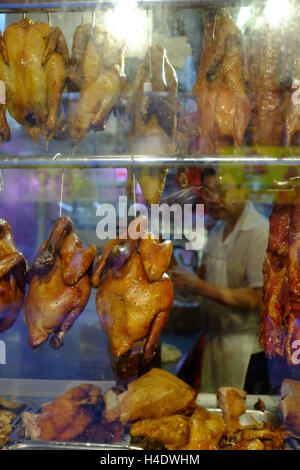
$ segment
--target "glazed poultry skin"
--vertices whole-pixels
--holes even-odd
[[[25,276],[27,265],[25,258],[17,249],[14,242],[10,226],[5,220],[0,219],[0,333],[5,331],[11,327],[15,322],[21,309],[26,291]]]
[[[183,449],[183,447],[187,444],[189,435],[189,419],[187,416],[177,415],[173,415],[165,417],[153,419],[148,419],[135,422],[130,429],[130,433],[132,437],[144,437],[148,439],[155,439],[161,443],[169,450]]]
[[[85,308],[90,295],[91,287],[88,271],[92,266],[96,251],[96,247],[91,245],[84,249],[81,242],[73,232],[73,225],[69,217],[60,217],[56,223],[47,241],[42,245],[38,254],[26,275],[29,287],[23,310],[24,314],[24,320],[28,328],[30,346],[36,348],[46,341],[53,334],[49,344],[55,349],[61,348],[64,336]]]
[[[246,410],[246,392],[242,390],[230,387],[220,387],[217,391],[217,400],[218,406],[222,409],[223,415],[228,431],[234,432],[241,427],[239,422],[239,418]]]
[[[178,83],[176,72],[168,59],[166,50],[159,45],[152,46],[142,62],[133,83],[127,85],[124,94],[127,100],[127,112],[131,120],[131,130],[129,140],[129,151],[133,154],[147,155],[172,155],[178,151],[178,137],[182,132],[187,138],[191,135],[199,135],[199,129],[185,116],[185,112],[177,97]],[[159,204],[168,170],[164,168],[153,168],[137,168],[135,172],[145,199],[149,204]],[[151,84],[152,92],[148,94],[144,92],[145,83]]]
[[[169,240],[161,243],[150,234],[140,233],[141,239],[131,240],[129,232],[126,242],[131,247],[127,258],[121,267],[116,271],[110,268],[111,254],[124,244],[124,240],[115,240],[109,243],[98,260],[92,278],[92,285],[97,289],[96,306],[104,331],[108,334],[112,353],[115,357],[119,357],[129,352],[133,344],[146,338],[144,349],[144,359],[151,359],[160,333],[168,317],[172,307],[174,298],[174,290],[172,282],[166,272],[170,263],[172,252],[172,244]],[[105,278],[101,279],[104,270],[106,274]]]
[[[204,408],[198,407],[190,418],[189,423],[189,439],[187,444],[184,448],[184,450],[219,450],[219,443],[226,430],[226,425],[222,417],[216,413],[210,412]]]
[[[195,390],[178,378],[166,371],[154,368],[129,384],[127,391],[118,395],[112,390],[108,391],[104,396],[105,406],[105,415],[108,422],[119,419],[123,425],[129,422],[134,422],[140,420],[161,418],[175,414],[183,413],[194,407],[194,401],[196,394]]]
[[[124,44],[118,41],[111,35],[95,25],[92,33],[92,26],[88,24],[78,26],[74,34],[71,63],[68,72],[68,77],[70,85],[70,90],[74,89],[80,92],[79,100],[75,108],[70,107],[69,116],[72,143],[75,145],[84,139],[89,130],[99,131],[104,130],[106,121],[126,84],[126,80],[124,72]]]
[[[203,45],[203,51],[197,80],[193,91],[197,97],[198,111],[202,138],[204,139],[204,151],[211,154],[217,152],[230,138],[233,142],[234,146],[238,149],[242,146],[244,135],[250,119],[251,109],[250,102],[246,94],[246,89],[244,77],[241,33],[229,13],[228,9],[224,8],[214,12],[210,10],[204,11],[205,31]]]
[[[71,441],[84,432],[93,419],[93,407],[101,403],[102,399],[102,392],[99,387],[89,384],[83,384],[72,388],[52,402],[43,405],[42,410],[40,414],[35,414],[31,412],[24,412],[22,418],[25,428],[26,437],[33,439],[52,441]]]
[[[65,84],[66,68],[69,60],[69,56],[66,43],[63,35],[59,28],[52,27],[45,23],[32,21],[28,18],[24,18],[20,22],[9,25],[5,31],[3,39],[0,35],[0,79],[6,84],[7,108],[12,117],[20,124],[24,126],[33,141],[37,141],[44,129],[46,143],[52,138],[56,128],[56,120],[62,92]],[[2,116],[0,134],[3,140],[8,140],[8,131],[2,130],[3,120]]]

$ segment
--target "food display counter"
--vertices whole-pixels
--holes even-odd
[[[12,450],[35,449],[138,450],[256,450],[299,449],[300,432],[300,96],[300,7],[296,0],[200,0],[28,1],[24,3],[8,0],[0,5],[0,448]]]

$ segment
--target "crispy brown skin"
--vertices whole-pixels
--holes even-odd
[[[96,247],[91,245],[84,249],[81,242],[72,231],[72,222],[66,217],[60,217],[57,222],[48,239],[42,246],[30,270],[28,294],[24,305],[24,318],[28,328],[29,336],[29,343],[31,347],[37,347],[47,340],[50,335],[54,334],[50,342],[51,346],[56,349],[62,346],[65,335],[82,312],[89,298],[91,287],[90,279],[87,273],[91,267],[96,253]]]
[[[56,118],[65,82],[66,66],[69,60],[69,56],[66,43],[62,33],[58,28],[51,27],[45,23],[32,21],[27,17],[17,23],[11,24],[6,28],[3,40],[0,36],[0,80],[5,82],[7,93],[7,110],[18,123],[23,125],[28,133],[35,142],[44,129],[46,143],[52,138],[56,128]],[[9,136],[7,128],[3,130],[3,110],[2,114],[0,136],[5,142]]]
[[[138,240],[134,242],[132,247],[133,251],[126,263],[115,273],[112,269],[108,269],[105,279],[100,281],[101,272],[105,267],[106,261],[111,250],[115,249],[117,244],[114,240],[110,242],[97,263],[92,278],[93,286],[98,287],[96,299],[96,306],[104,330],[108,334],[113,355],[118,357],[128,352],[133,344],[138,341],[146,339],[144,350],[144,356],[147,360],[151,358],[160,333],[168,317],[173,304],[174,294],[173,284],[166,272],[170,263],[172,252],[172,244],[169,240],[161,243],[149,234],[147,239]]]
[[[25,273],[27,266],[25,258],[17,249],[14,242],[10,226],[5,220],[0,219],[0,332],[6,331],[8,329],[14,324],[21,309],[26,291],[25,278]]]

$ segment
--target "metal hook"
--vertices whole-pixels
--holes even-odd
[[[1,193],[4,189],[4,182],[2,170],[0,168],[0,191]]]
[[[22,20],[26,18],[26,14],[25,11],[22,15]]]
[[[51,13],[49,12],[47,12],[48,19],[48,23],[51,28],[52,26]]]
[[[215,35],[216,23],[217,19],[217,15],[216,13],[214,19],[213,34],[213,39],[215,42]]]
[[[82,13],[81,24],[82,26],[84,23],[84,13]]]
[[[95,22],[96,13],[95,8],[92,13],[92,25],[91,34],[93,37],[94,32]]]
[[[149,10],[147,7],[147,24],[148,42],[148,48],[149,66],[149,72],[151,83],[152,81],[152,69],[151,52],[151,46],[152,46],[150,30],[150,19]]]

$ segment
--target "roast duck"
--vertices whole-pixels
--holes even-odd
[[[33,141],[37,141],[43,130],[46,143],[52,138],[57,128],[57,115],[65,82],[66,70],[69,60],[69,55],[65,39],[59,28],[50,26],[42,22],[34,22],[27,17],[16,23],[7,26],[3,38],[0,31],[0,80],[5,83],[6,91],[6,105],[10,114],[19,124],[23,125]],[[5,106],[2,103],[0,113],[0,141],[7,141],[10,137],[10,133],[6,119]]]
[[[79,92],[79,98],[75,106],[70,106],[69,113],[69,120],[72,143],[75,145],[85,137],[89,130],[99,131],[105,129],[105,123],[117,102],[126,83],[124,71],[124,44],[116,39],[109,33],[96,26],[93,29],[91,24],[84,24],[77,27],[73,39],[72,55],[68,75],[69,87],[70,91],[75,91]]]
[[[201,136],[203,140],[203,151],[210,154],[217,153],[225,145],[233,142],[234,146],[238,148],[242,147],[244,135],[250,119],[250,102],[246,94],[244,79],[242,42],[241,33],[229,13],[228,9],[207,9],[203,14],[205,29],[203,45],[203,49],[198,77],[193,91],[197,97],[198,112],[201,131]]]
[[[84,249],[82,243],[73,231],[73,222],[67,217],[60,217],[53,228],[48,239],[42,245],[35,259],[26,274],[26,279],[29,284],[27,296],[23,307],[24,319],[28,329],[30,346],[36,348],[46,341],[52,335],[50,343],[54,349],[60,348],[63,344],[64,337],[84,309],[90,296],[91,286],[89,274],[96,254],[96,248],[93,244]]]
[[[270,228],[268,248],[264,266],[264,298],[262,315],[263,319],[261,334],[261,343],[268,357],[279,356],[286,359],[290,365],[296,365],[293,359],[293,342],[300,339],[300,264],[299,260],[300,246],[300,193],[296,191],[293,203],[275,203],[270,219]]]
[[[158,45],[154,45],[147,53],[132,84],[128,85],[124,95],[127,101],[127,111],[132,123],[129,139],[129,150],[131,154],[144,155],[172,155],[178,151],[185,138],[199,134],[199,129],[187,116],[177,97],[178,85],[177,75],[167,56],[166,50]],[[150,204],[157,204],[160,200],[167,172],[165,168],[138,168],[134,170],[140,184],[145,200]]]
[[[127,354],[135,343],[144,340],[144,356],[146,360],[151,359],[161,330],[167,320],[173,304],[174,293],[172,282],[166,272],[169,266],[172,254],[172,241],[165,241],[161,243],[151,234],[146,232],[147,218],[140,217],[131,222],[126,235],[122,234],[119,238],[109,241],[98,260],[91,279],[93,287],[98,289],[96,297],[96,307],[104,330],[108,335],[113,356],[118,357]],[[136,227],[136,232],[132,233],[133,227]]]
[[[0,219],[0,332],[3,332],[9,329],[15,322],[21,309],[26,291],[25,274],[27,268],[27,264],[25,258],[17,249],[14,242],[10,226],[5,220]]]

